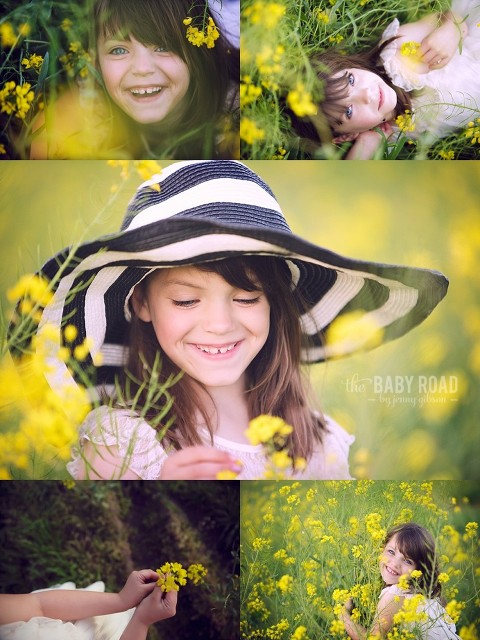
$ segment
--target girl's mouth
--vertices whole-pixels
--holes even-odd
[[[393,576],[396,577],[398,577],[399,574],[394,571],[387,566],[385,564],[385,568],[387,572],[388,573]]]
[[[162,87],[158,86],[154,86],[150,87],[143,87],[133,88],[129,89],[130,93],[134,96],[138,98],[149,97],[157,95],[162,91]]]
[[[379,97],[378,110],[380,110],[384,102],[384,98],[383,93],[380,87],[379,88]]]
[[[227,344],[218,346],[210,345],[205,345],[195,344],[195,347],[199,350],[207,354],[212,355],[216,355],[225,354],[231,352],[240,342],[234,342]]]

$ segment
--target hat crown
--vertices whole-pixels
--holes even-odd
[[[179,162],[169,166],[140,186],[130,203],[121,227],[121,231],[136,229],[163,220],[177,218],[206,219],[225,226],[259,228],[291,232],[276,198],[266,183],[247,166],[237,161],[213,160],[211,161],[191,161]]]

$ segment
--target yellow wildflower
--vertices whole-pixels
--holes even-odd
[[[4,49],[13,47],[16,44],[18,36],[16,35],[14,30],[12,26],[9,22],[5,22],[0,25],[0,39],[1,45]]]
[[[187,572],[180,563],[172,562],[166,562],[158,569],[156,571],[159,576],[156,584],[160,587],[162,591],[167,592],[174,590],[179,591],[180,586],[184,586],[186,584]]]
[[[289,575],[283,575],[277,582],[277,586],[280,590],[284,594],[290,591],[291,591],[292,586],[293,582],[293,577]]]
[[[288,93],[286,101],[288,105],[297,116],[302,117],[310,115],[316,115],[317,111],[317,106],[313,103],[311,93],[305,90],[305,85],[301,82],[297,82],[296,87]]]
[[[299,626],[294,632],[291,637],[291,640],[308,640],[307,635],[307,628],[304,626]]]
[[[250,421],[249,426],[245,433],[252,445],[264,444],[269,442],[277,437],[285,438],[287,436],[293,431],[292,427],[286,424],[282,418],[268,415],[261,415]]]
[[[192,19],[187,17],[183,22],[187,27],[186,33],[186,37],[189,42],[195,46],[200,47],[205,44],[207,48],[212,48],[215,46],[215,42],[220,36],[219,30],[212,17],[208,17],[208,22],[204,30],[199,30],[198,28],[191,25]]]
[[[26,82],[21,85],[17,85],[15,81],[10,81],[4,84],[4,88],[0,91],[0,111],[9,115],[13,115],[22,120],[24,120],[34,100],[34,93],[31,89],[30,83]]]
[[[327,24],[329,23],[329,16],[326,11],[322,10],[318,7],[314,12],[315,16],[318,21],[322,23]]]
[[[230,470],[222,470],[217,473],[216,478],[218,480],[231,480],[235,479],[238,475],[239,474],[235,472]]]
[[[401,55],[409,57],[418,57],[419,53],[419,49],[421,45],[419,42],[409,41],[402,44],[400,49]]]
[[[66,18],[62,21],[62,22],[60,26],[61,28],[64,32],[68,32],[73,27],[73,23],[70,19]]]
[[[478,523],[476,522],[470,522],[466,524],[465,529],[465,539],[472,539],[477,536],[478,528]]]
[[[25,66],[26,69],[33,69],[38,72],[42,65],[43,61],[43,57],[39,55],[35,54],[31,54],[28,58],[22,58],[22,66]]]
[[[332,351],[339,349],[340,355],[345,349],[349,350],[361,348],[372,348],[380,343],[383,337],[384,329],[372,318],[359,311],[345,313],[333,321],[326,331],[326,337],[327,347],[331,346]]]
[[[260,24],[263,27],[268,30],[274,29],[286,12],[286,8],[283,4],[276,2],[263,2],[259,0],[244,10],[243,15],[247,18],[252,25]]]
[[[441,150],[440,150],[438,154],[441,160],[453,160],[455,159],[455,155],[454,151],[450,150],[449,151]]]
[[[443,572],[438,575],[438,582],[441,584],[448,582],[450,579],[449,575],[447,573]]]
[[[400,130],[405,133],[408,132],[413,132],[415,129],[415,124],[413,121],[413,116],[410,110],[406,109],[404,114],[398,115],[395,121]]]
[[[261,129],[250,119],[243,117],[240,123],[240,138],[246,142],[247,144],[252,145],[257,141],[264,139],[265,135],[265,131]]]
[[[209,570],[199,563],[195,563],[197,564],[192,564],[188,566],[187,573],[187,578],[192,581],[195,586],[201,583]]]

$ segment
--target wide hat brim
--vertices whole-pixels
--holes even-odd
[[[53,283],[55,293],[52,301],[43,309],[41,324],[53,325],[58,331],[57,347],[64,343],[62,330],[68,323],[76,326],[78,334],[71,348],[90,337],[89,355],[81,364],[83,369],[93,373],[90,392],[113,385],[116,373],[125,362],[127,353],[125,344],[129,322],[128,300],[134,287],[153,268],[189,265],[243,255],[274,256],[288,261],[292,274],[292,287],[296,287],[308,310],[300,317],[305,341],[302,359],[308,364],[348,355],[400,337],[422,322],[447,293],[448,281],[440,272],[404,266],[389,265],[350,259],[313,244],[287,231],[244,225],[230,225],[207,219],[174,217],[158,221],[98,239],[72,250],[66,249],[46,263],[40,273]],[[68,383],[85,383],[53,352],[50,361],[55,372],[50,378],[50,384],[60,389]],[[347,317],[352,319],[349,335],[336,335],[330,331],[335,320]],[[378,328],[377,340],[362,329],[367,325]],[[93,366],[99,352],[102,358],[102,366]]]

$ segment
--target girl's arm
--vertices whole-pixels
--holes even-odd
[[[191,446],[169,455],[163,466],[159,479],[166,480],[181,479],[214,480],[220,471],[229,470],[239,473],[242,467],[227,453],[211,447],[201,446]],[[115,479],[119,480],[132,479],[140,479],[137,474],[127,467],[128,462],[123,459],[115,446],[100,446],[86,441],[81,455],[84,461],[82,472],[76,479]]]
[[[429,14],[417,22],[401,25],[398,32],[398,48],[396,56],[403,66],[407,66],[416,73],[423,74],[434,69],[439,69],[447,65],[459,48],[461,42],[468,32],[468,28],[460,15],[449,11],[443,14]],[[416,42],[421,44],[417,56],[406,56],[401,53],[401,45],[408,42]]]
[[[155,622],[172,617],[176,614],[177,592],[173,591],[165,593],[159,588],[155,588],[152,593],[143,600],[137,608],[122,635],[120,640],[146,640],[149,626]]]
[[[0,594],[0,624],[23,621],[27,621],[34,617],[45,617],[58,620],[67,621],[77,620],[98,615],[104,615],[127,610],[137,605],[149,594],[154,590],[158,577],[157,573],[148,569],[140,571],[133,571],[120,593],[101,593],[92,591],[55,589],[29,594]]]
[[[350,614],[352,607],[351,600],[346,604],[340,617],[345,626],[345,629],[351,640],[365,640],[372,635],[380,638],[384,638],[392,628],[394,615],[400,610],[403,604],[404,597],[399,597],[395,600],[396,595],[387,591],[380,599],[378,605],[374,624],[370,630],[353,621]]]

